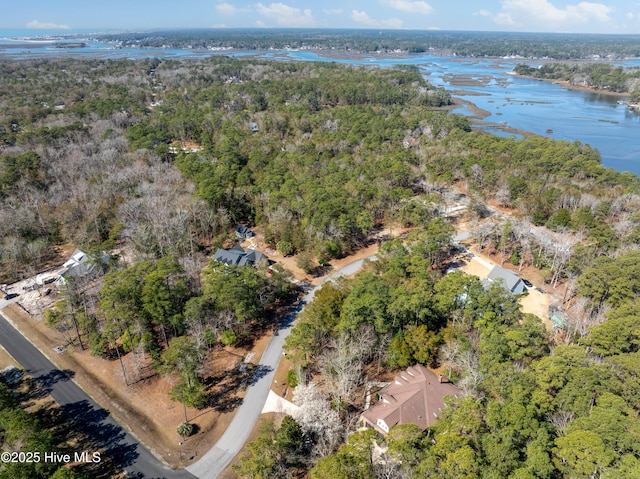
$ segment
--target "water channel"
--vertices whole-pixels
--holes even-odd
[[[469,101],[486,112],[484,129],[495,134],[513,135],[504,131],[505,127],[567,141],[578,141],[591,145],[600,151],[603,165],[622,171],[630,171],[640,176],[640,115],[619,103],[621,97],[569,89],[548,82],[516,77],[512,73],[514,66],[521,60],[505,59],[476,59],[430,55],[393,56],[383,55],[362,56],[328,55],[312,51],[277,51],[223,52],[151,48],[115,48],[109,44],[87,40],[85,48],[61,49],[45,44],[31,43],[32,49],[2,47],[16,42],[0,39],[0,56],[9,59],[24,59],[37,57],[60,56],[79,58],[201,58],[223,54],[241,58],[247,56],[286,61],[322,61],[387,67],[400,64],[418,66],[432,84],[450,90],[454,96]],[[466,105],[462,105],[453,112],[465,115],[473,115]],[[640,59],[621,63],[626,66],[638,66]]]

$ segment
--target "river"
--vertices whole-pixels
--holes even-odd
[[[400,64],[417,66],[431,83],[451,91],[454,96],[471,102],[488,113],[481,128],[498,135],[512,135],[501,128],[506,127],[562,140],[577,141],[591,145],[600,151],[603,165],[622,171],[630,171],[640,176],[640,115],[619,104],[620,97],[568,89],[552,83],[517,77],[511,73],[518,60],[506,59],[474,59],[423,54],[408,55],[335,56],[313,51],[255,51],[247,52],[186,50],[162,48],[115,48],[113,44],[96,42],[89,37],[70,40],[87,42],[84,48],[56,49],[52,43],[7,39],[0,30],[0,58],[21,59],[61,56],[79,58],[202,58],[220,54],[238,57],[249,56],[275,60],[318,61],[386,67]],[[465,115],[473,115],[463,104],[453,112]],[[630,60],[622,65],[637,66],[639,60]]]
[[[422,55],[392,58],[375,56],[364,59],[337,59],[323,57],[313,52],[287,51],[286,57],[299,60],[333,61],[383,66],[391,66],[397,64],[410,64],[418,66],[432,84],[452,91],[455,96],[469,101],[490,114],[483,120],[489,123],[485,129],[499,135],[513,135],[491,125],[506,126],[559,140],[578,141],[591,145],[600,151],[603,165],[621,171],[630,171],[640,176],[640,115],[619,103],[619,96],[567,89],[559,85],[548,82],[514,76],[512,72],[518,61],[509,59],[476,59]],[[463,105],[453,112],[471,116],[472,112]],[[266,53],[265,57],[282,58],[282,53]]]

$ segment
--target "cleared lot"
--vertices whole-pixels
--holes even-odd
[[[548,314],[551,298],[549,294],[542,293],[532,288],[528,288],[528,295],[523,296],[520,300],[523,312],[533,314],[541,318],[548,329],[551,330],[552,326]],[[475,255],[471,258],[466,258],[466,264],[461,268],[466,274],[478,276],[481,279],[486,278],[491,268],[495,263],[486,257],[480,257]]]

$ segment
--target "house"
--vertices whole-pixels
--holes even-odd
[[[174,141],[168,148],[169,153],[175,154],[182,153],[196,153],[200,152],[203,148],[199,145],[194,142],[182,140],[183,141]],[[162,103],[161,99],[157,104],[159,107]],[[153,103],[151,106],[155,106]]]
[[[214,260],[227,265],[233,265],[244,266],[246,265],[253,266],[263,258],[268,261],[267,257],[260,252],[253,249],[248,249],[245,251],[239,244],[230,249],[226,250],[221,248],[217,250],[213,256]]]
[[[64,268],[71,268],[86,263],[88,259],[87,253],[77,248],[72,254],[69,259],[63,265]]]
[[[56,285],[61,286],[67,283],[67,279],[70,277],[77,279],[88,277],[97,273],[100,266],[91,260],[87,253],[77,248],[63,265],[63,268],[54,282]],[[100,260],[103,264],[107,264],[109,256],[103,253]]]
[[[255,233],[252,230],[245,226],[239,224],[236,228],[235,233],[238,238],[244,240],[249,239],[255,237]]]
[[[396,376],[393,382],[379,392],[380,399],[375,405],[364,412],[361,417],[366,426],[374,429],[382,434],[388,433],[391,428],[397,424],[414,423],[423,430],[433,425],[444,405],[444,397],[448,395],[456,395],[460,393],[459,389],[441,376],[438,376],[423,366],[418,364],[409,368]]]
[[[501,280],[503,287],[513,294],[521,294],[526,290],[526,286],[520,277],[516,273],[496,265],[492,269],[485,280],[483,280],[483,284],[486,288],[490,283]]]

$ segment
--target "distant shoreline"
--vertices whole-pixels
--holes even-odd
[[[46,44],[52,43],[60,39],[46,39],[35,37],[31,38],[0,38],[0,41],[5,42],[16,42],[16,43],[20,42],[28,44],[37,44],[41,43]]]
[[[554,80],[534,77],[527,75],[520,75],[513,72],[513,76],[544,82],[555,84],[569,90],[579,91],[620,98],[629,96],[629,93],[619,92],[615,92],[607,90],[603,90],[598,88],[574,84],[567,80]]]
[[[33,49],[42,49],[52,45],[55,42],[51,41],[43,42],[45,41],[37,42],[26,43],[25,44],[23,40],[20,44],[17,40],[16,43],[0,43],[0,51],[3,49],[9,50],[24,49],[32,50]]]

